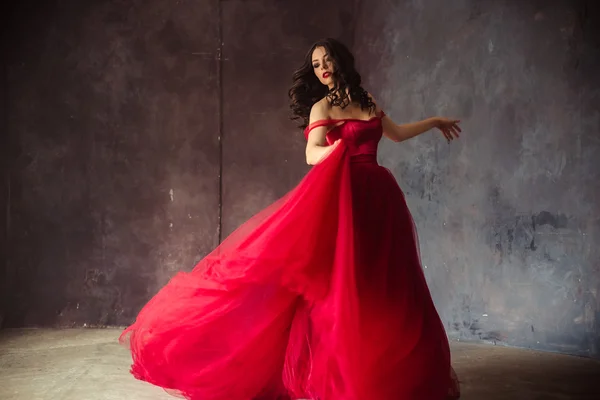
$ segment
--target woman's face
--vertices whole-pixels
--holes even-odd
[[[323,47],[316,47],[313,52],[312,57],[312,63],[314,72],[317,77],[322,84],[332,88],[334,84],[333,79],[333,75],[334,69],[333,60],[329,56],[326,49]]]

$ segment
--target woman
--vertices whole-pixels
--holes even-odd
[[[390,172],[376,163],[377,145],[383,134],[397,143],[438,127],[449,142],[459,135],[458,120],[435,118],[399,126],[381,111],[372,97],[361,86],[361,79],[354,67],[354,59],[346,46],[330,38],[315,43],[307,54],[303,67],[296,72],[290,94],[294,118],[301,119],[307,141],[306,160],[314,166],[296,188],[242,225],[188,273],[180,272],[143,308],[134,323],[123,332],[120,341],[129,344],[133,359],[132,372],[135,377],[162,387],[171,393],[194,400],[312,399],[325,400],[429,400],[458,398],[458,383],[450,365],[450,353],[446,334],[433,303],[421,267],[414,224],[402,192]]]

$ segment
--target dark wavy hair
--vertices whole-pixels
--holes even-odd
[[[290,100],[290,107],[293,113],[292,120],[301,120],[302,124],[298,127],[303,129],[308,126],[310,113],[312,106],[324,97],[328,97],[332,106],[339,106],[343,109],[352,103],[359,105],[362,110],[369,109],[369,114],[375,110],[375,105],[365,89],[361,88],[361,77],[355,68],[355,61],[354,57],[348,48],[338,40],[330,38],[325,38],[314,43],[306,54],[303,65],[293,73],[293,83],[288,93]],[[334,71],[332,75],[335,85],[331,90],[320,82],[313,69],[312,57],[313,51],[318,47],[324,47],[332,60]]]

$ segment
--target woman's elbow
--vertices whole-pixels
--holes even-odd
[[[309,165],[316,165],[319,161],[319,154],[320,156],[319,147],[317,146],[308,146],[305,153],[306,163]]]
[[[386,129],[384,129],[383,135],[385,136],[392,141],[396,143],[402,142],[402,141],[406,140],[405,133],[398,125],[391,127],[386,127]]]
[[[315,163],[312,156],[311,156],[310,152],[307,151],[305,155],[305,158],[307,165],[314,165]]]
[[[312,158],[308,156],[307,155],[306,160],[307,165],[313,166],[317,164],[317,162]]]

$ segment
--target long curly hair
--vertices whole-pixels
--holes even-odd
[[[288,93],[290,100],[290,107],[293,113],[292,120],[302,120],[299,128],[304,129],[308,126],[310,113],[312,106],[324,97],[328,97],[331,105],[344,108],[353,103],[359,105],[362,110],[369,109],[369,114],[375,111],[375,105],[365,89],[361,85],[361,76],[355,68],[355,60],[353,55],[343,43],[333,38],[325,38],[314,43],[306,54],[303,65],[293,73],[293,83]],[[327,86],[322,84],[314,72],[312,57],[313,51],[318,47],[324,47],[329,55],[333,62],[333,75],[334,87],[330,90]]]

